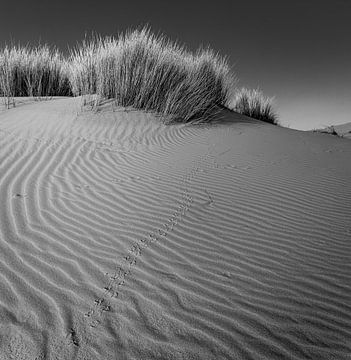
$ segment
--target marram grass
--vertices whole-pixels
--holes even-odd
[[[147,28],[125,33],[116,38],[111,37],[101,38],[97,37],[84,42],[72,52],[70,60],[70,78],[73,95],[83,95],[96,94],[96,99],[115,99],[117,105],[156,112],[165,115],[171,115],[186,121],[209,118],[216,108],[221,105],[226,106],[231,99],[234,86],[234,79],[226,59],[220,56],[209,49],[200,49],[194,53],[189,52],[182,46],[170,41],[163,36],[157,36],[151,33]]]
[[[45,45],[35,47],[27,46],[6,46],[0,50],[0,96],[4,98],[7,106],[14,102],[14,98],[20,96],[40,97],[63,96],[82,96],[83,100],[96,106],[105,99],[112,99],[119,106],[151,111],[183,122],[194,121],[209,121],[221,107],[228,107],[235,97],[235,110],[243,114],[265,121],[276,123],[276,117],[272,109],[271,99],[264,97],[260,91],[243,89],[234,95],[236,81],[226,58],[219,55],[209,48],[201,48],[194,52],[190,52],[183,46],[171,41],[162,35],[155,35],[147,28],[120,34],[117,38],[96,36],[82,42],[65,57],[57,50]]]
[[[50,49],[47,45],[34,47],[22,46],[6,47],[0,50],[0,95],[8,99],[19,96],[32,96],[36,97],[47,96],[64,96],[72,94],[68,76],[69,75],[67,63],[57,50]]]
[[[278,118],[273,108],[273,98],[266,97],[259,89],[255,89],[251,90],[250,89],[242,88],[235,93],[234,100],[234,104],[232,108],[239,113],[262,121],[277,125],[278,123]]]

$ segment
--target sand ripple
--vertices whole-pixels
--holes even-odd
[[[227,114],[213,126],[164,126],[151,114],[104,107],[95,113],[81,112],[75,98],[32,103],[0,113],[0,359],[335,359],[351,359],[351,201],[350,168],[351,143],[347,140],[285,129]]]

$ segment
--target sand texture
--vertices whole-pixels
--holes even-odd
[[[152,114],[113,108],[108,104],[95,113],[79,110],[79,100],[67,98],[25,103],[13,109],[0,111],[0,359],[104,359],[268,359],[302,359],[351,360],[351,140],[318,133],[296,131],[271,125],[225,111],[212,126],[164,125]]]

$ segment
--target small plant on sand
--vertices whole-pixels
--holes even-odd
[[[157,36],[151,33],[147,27],[140,30],[126,32],[117,38],[109,37],[104,38],[96,37],[84,42],[73,51],[70,60],[70,81],[74,95],[89,95],[96,94],[96,99],[114,99],[118,106],[131,107],[159,113],[163,115],[170,115],[185,122],[195,120],[209,120],[219,106],[227,106],[232,94],[234,79],[226,59],[220,56],[210,49],[200,49],[194,53],[189,52],[185,47],[172,42],[161,35]]]
[[[242,88],[235,94],[234,101],[234,106],[231,107],[239,113],[262,121],[277,125],[278,123],[277,115],[273,109],[273,98],[266,97],[259,89],[255,89],[251,90],[250,89]]]
[[[338,132],[336,131],[334,126],[332,125],[327,128],[327,132],[332,135],[339,136]]]
[[[315,129],[312,131],[316,132],[328,134],[340,137],[343,137],[343,135],[337,132],[334,126],[335,125],[330,125],[325,128],[321,129]]]

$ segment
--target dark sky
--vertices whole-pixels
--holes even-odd
[[[93,31],[103,35],[113,35],[128,28],[149,24],[154,31],[161,31],[171,38],[187,44],[191,48],[209,44],[221,53],[228,55],[242,86],[251,87],[260,87],[267,95],[276,97],[276,105],[283,125],[288,125],[292,128],[309,129],[331,124],[351,122],[351,0],[296,0],[292,1],[276,0],[219,0],[203,1],[181,0],[174,1],[138,0],[95,0],[70,0],[44,0],[17,0],[13,1],[2,0],[0,8],[0,45],[11,42],[31,43],[46,42],[57,46],[63,50],[67,50],[67,45],[73,46]]]

